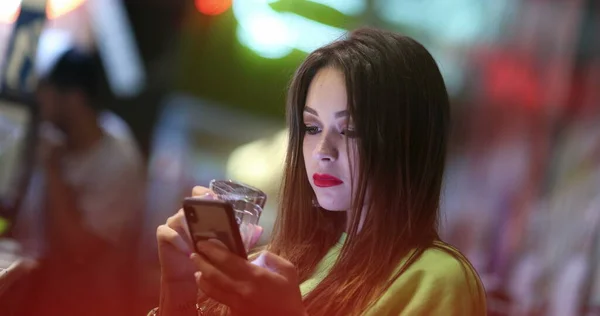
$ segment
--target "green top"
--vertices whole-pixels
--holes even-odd
[[[383,316],[388,315],[410,315],[479,316],[486,315],[486,303],[485,292],[477,274],[467,259],[456,249],[442,242],[436,241],[432,247],[428,249],[396,279],[384,295],[378,298],[376,302],[363,315]],[[346,238],[346,234],[343,234],[338,243],[332,247],[317,266],[313,275],[299,286],[303,296],[313,290],[327,275],[335,263],[340,253],[341,248]],[[407,259],[403,259],[400,265]]]

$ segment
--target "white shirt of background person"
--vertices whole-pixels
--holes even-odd
[[[105,134],[102,140],[85,154],[65,157],[63,175],[70,186],[77,189],[78,203],[87,227],[94,233],[114,245],[118,245],[128,233],[143,210],[145,189],[145,171],[141,154],[126,123],[113,113],[104,112],[97,118]],[[42,257],[47,250],[44,242],[43,207],[44,184],[43,172],[36,166],[28,190],[16,220],[15,235],[23,247],[25,255],[34,259]],[[47,126],[42,130],[46,133],[52,133]]]

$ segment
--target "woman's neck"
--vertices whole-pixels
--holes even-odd
[[[346,211],[346,215],[345,230],[343,230],[347,233],[351,230],[353,223],[353,218],[354,214],[352,214],[352,211]],[[361,216],[358,226],[358,230],[356,231],[360,232],[361,231],[366,218],[368,212],[366,207],[363,207],[361,211],[360,218]]]

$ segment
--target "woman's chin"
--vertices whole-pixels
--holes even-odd
[[[346,211],[350,208],[351,202],[350,204],[349,192],[347,192],[340,187],[330,188],[325,188],[313,187],[317,203],[319,207],[324,209],[328,211]]]
[[[344,207],[344,205],[340,205],[339,203],[332,203],[332,201],[328,201],[330,200],[326,198],[324,202],[322,198],[321,200],[318,200],[318,206],[323,209],[327,211],[338,212],[347,211],[349,207]]]
[[[345,212],[346,210],[333,209],[332,207],[332,209],[321,206],[321,208],[327,211],[332,212]]]

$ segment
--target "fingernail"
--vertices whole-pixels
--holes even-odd
[[[194,273],[194,276],[197,282],[201,277],[202,273],[199,271],[198,271]]]
[[[207,241],[213,244],[224,249],[228,249],[226,245],[221,241],[218,239],[212,238]]]

